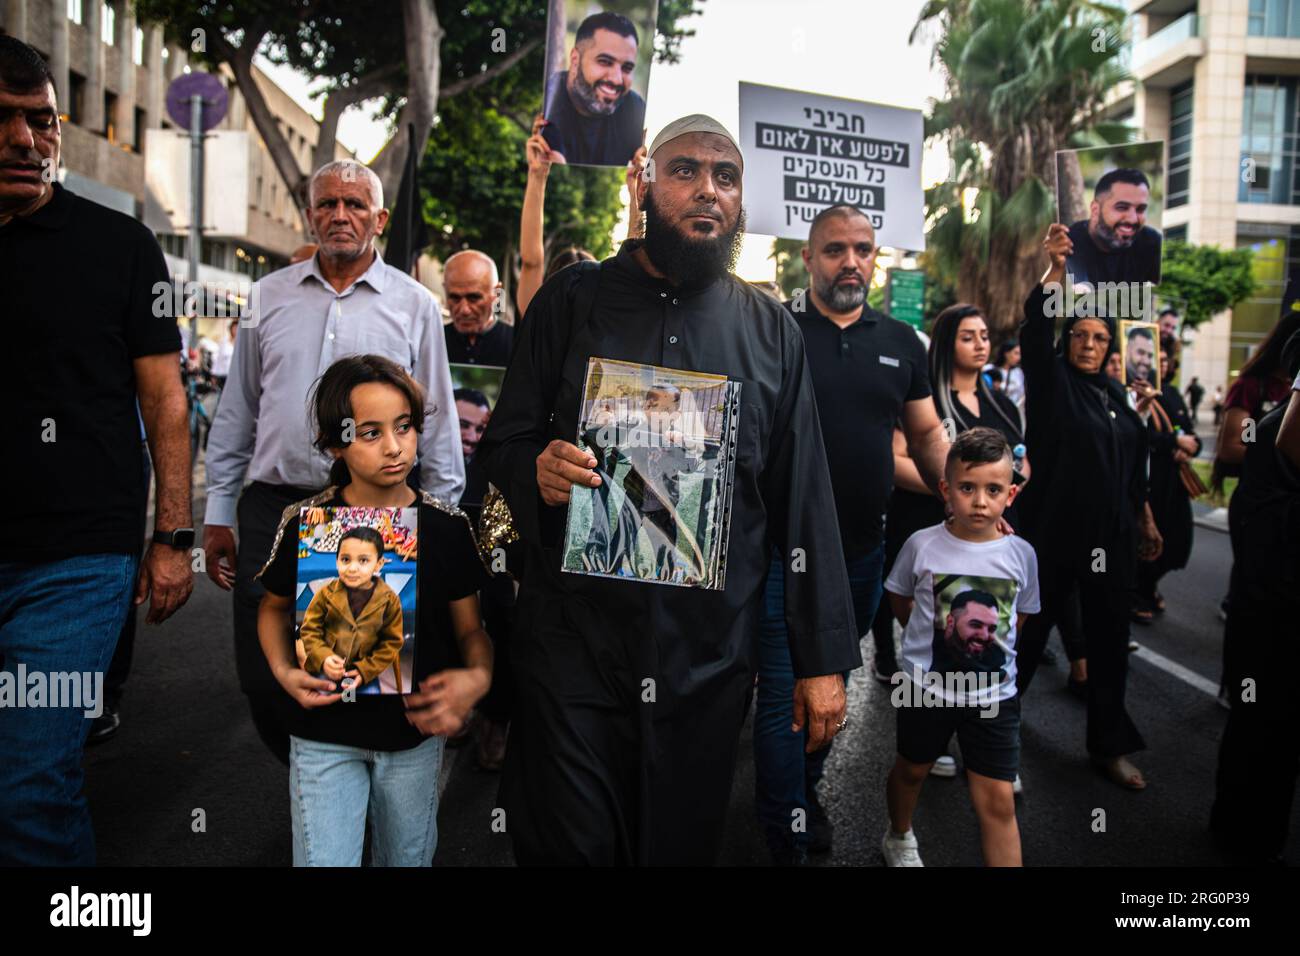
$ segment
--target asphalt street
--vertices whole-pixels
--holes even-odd
[[[1218,743],[1227,716],[1212,694],[1218,683],[1222,628],[1217,609],[1231,564],[1228,536],[1199,526],[1190,566],[1161,582],[1169,611],[1152,626],[1132,628],[1143,649],[1132,658],[1127,702],[1150,748],[1134,758],[1150,784],[1143,793],[1124,792],[1091,770],[1084,749],[1084,705],[1066,693],[1064,653],[1056,666],[1043,666],[1023,706],[1022,751],[1023,796],[1017,803],[1026,865],[1045,866],[1217,865],[1223,861],[1206,834]],[[291,861],[287,770],[264,749],[251,725],[233,668],[230,597],[202,576],[187,607],[161,627],[140,626],[133,672],[122,707],[122,728],[114,739],[86,750],[86,789],[96,827],[101,865],[288,865]],[[894,754],[894,722],[888,687],[876,682],[865,668],[853,673],[849,688],[851,723],[835,742],[820,793],[836,829],[833,853],[812,859],[819,865],[881,865],[879,841],[887,826],[883,785]],[[499,776],[479,771],[468,748],[447,753],[436,865],[511,865],[509,837],[492,829]],[[975,818],[961,776],[927,781],[914,824],[926,865],[979,865],[981,859]],[[768,852],[754,818],[752,744],[747,723],[737,766],[721,864],[766,865]],[[1294,836],[1287,861],[1300,862]],[[1296,807],[1291,833],[1300,832],[1300,807]],[[1105,830],[1097,831],[1098,811],[1104,811]]]

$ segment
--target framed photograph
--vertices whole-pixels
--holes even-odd
[[[416,651],[418,508],[319,507],[302,509],[298,530],[296,619],[298,655],[306,671],[345,687],[354,682],[357,695],[410,693]]]
[[[466,472],[466,486],[459,504],[475,518],[488,489],[487,478],[476,457],[477,448],[486,430],[499,395],[506,370],[505,367],[455,363],[449,363]]]
[[[1071,284],[1087,283],[1095,287],[1102,283],[1160,283],[1163,246],[1161,219],[1165,195],[1165,142],[1161,140],[1056,152],[1057,221],[1068,226],[1074,249],[1065,266]]]
[[[544,85],[544,137],[559,162],[576,165],[624,167],[644,142],[646,102],[657,18],[658,0],[549,0]]]
[[[1120,349],[1123,362],[1123,382],[1126,386],[1138,381],[1145,381],[1158,391],[1161,389],[1159,359],[1160,326],[1155,322],[1121,321],[1120,326]]]

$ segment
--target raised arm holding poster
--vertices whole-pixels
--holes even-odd
[[[923,117],[919,111],[743,82],[739,83],[740,137],[746,161],[748,232],[805,240],[812,220],[823,208],[842,202],[858,207],[872,222],[879,246],[918,252],[924,249],[924,198],[921,180]]]

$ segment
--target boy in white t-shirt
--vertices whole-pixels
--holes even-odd
[[[955,733],[958,737],[979,822],[986,865],[1020,866],[1021,852],[1012,785],[1018,773],[1020,708],[1016,690],[1016,637],[1026,616],[1040,610],[1036,555],[1027,541],[1000,531],[1003,512],[1015,498],[1012,450],[1000,431],[978,427],[960,434],[950,449],[940,487],[951,515],[945,523],[914,533],[904,545],[884,586],[896,617],[905,627],[899,671],[891,698],[897,713],[897,759],[887,781],[887,797],[891,825],[882,842],[882,851],[889,866],[922,866],[911,822],[924,779]]]

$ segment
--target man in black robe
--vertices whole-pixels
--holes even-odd
[[[740,150],[731,134],[709,117],[689,116],[670,124],[651,144],[657,178],[636,188],[646,217],[645,242],[628,241],[611,260],[564,269],[540,289],[530,307],[491,423],[479,448],[492,482],[503,491],[527,549],[519,597],[521,623],[514,649],[518,704],[500,795],[520,863],[660,864],[713,862],[720,846],[741,727],[752,692],[762,591],[773,544],[785,555],[801,549],[786,573],[786,612],[795,674],[794,721],[810,730],[809,748],[824,746],[846,720],[842,674],[861,662],[817,412],[798,327],[777,302],[731,275],[743,227]],[[707,590],[561,573],[561,550],[569,492],[574,484],[597,487],[596,459],[573,445],[587,361],[593,356],[724,375],[742,386],[724,590]]]

